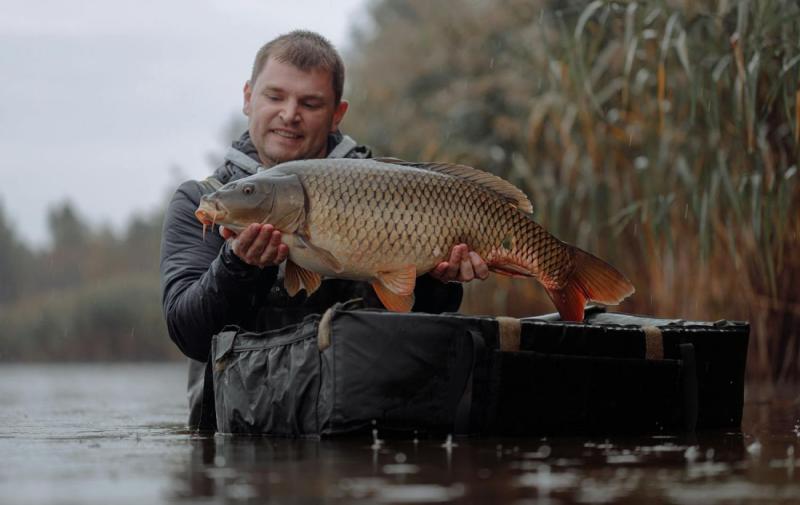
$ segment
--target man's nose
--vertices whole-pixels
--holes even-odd
[[[298,106],[296,101],[292,100],[288,100],[284,102],[284,106],[281,111],[280,116],[283,121],[287,123],[295,122],[298,118],[297,119],[298,111]]]

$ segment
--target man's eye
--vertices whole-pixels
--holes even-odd
[[[306,108],[311,109],[316,109],[320,107],[321,105],[315,102],[306,102],[303,104]]]

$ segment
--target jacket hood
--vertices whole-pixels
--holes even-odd
[[[245,131],[232,145],[225,154],[225,162],[213,172],[215,177],[224,184],[230,181],[254,174],[265,168],[260,161],[257,151],[250,137],[249,132]],[[350,137],[338,131],[329,134],[327,142],[328,158],[368,158],[372,156],[371,150],[367,146],[359,145]]]

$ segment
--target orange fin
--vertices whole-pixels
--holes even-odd
[[[379,299],[388,310],[396,312],[409,312],[413,306],[414,302],[414,298],[413,289],[410,294],[402,295],[394,293],[386,287],[379,281],[373,281],[372,285]]]
[[[515,278],[534,277],[533,273],[523,267],[508,263],[510,264],[493,264],[488,266],[489,270],[497,274]]]
[[[397,270],[389,272],[379,272],[376,276],[378,281],[385,287],[392,292],[398,295],[408,295],[413,293],[416,281],[417,274],[415,265],[408,265]]]
[[[321,277],[318,273],[310,271],[296,264],[288,258],[285,266],[284,285],[289,295],[294,296],[302,289],[306,290],[307,295],[310,295],[318,289],[321,283]]]
[[[584,317],[584,310],[586,302],[586,298],[584,294],[576,284],[570,282],[564,288],[558,289],[546,289],[547,292],[560,315],[562,321],[583,321]]]
[[[616,305],[636,291],[633,285],[616,269],[604,261],[578,248],[574,248],[574,255],[575,269],[570,275],[565,286],[553,289],[547,289],[548,294],[561,315],[562,320],[569,321],[583,321],[585,303],[590,300],[609,305]]]

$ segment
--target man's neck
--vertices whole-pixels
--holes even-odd
[[[272,159],[261,153],[258,153],[259,160],[264,167],[268,169],[278,164],[288,161],[297,161],[301,159],[321,159],[327,157],[327,149],[323,149],[322,151],[315,156],[306,157],[295,160],[285,160],[280,162]]]
[[[259,155],[259,159],[263,167],[264,167],[268,169],[278,164],[276,161],[265,157],[260,154]]]

